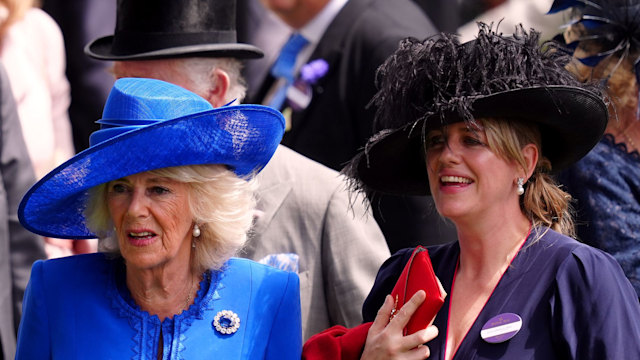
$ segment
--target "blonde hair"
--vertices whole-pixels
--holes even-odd
[[[257,185],[255,180],[247,180],[239,177],[223,165],[190,165],[153,170],[148,173],[189,184],[189,210],[193,216],[193,220],[200,228],[201,234],[195,241],[196,246],[193,254],[191,267],[197,274],[209,269],[218,269],[244,245],[251,227],[256,203],[254,195]],[[113,223],[110,218],[106,200],[107,184],[102,184],[90,190],[85,213],[88,228],[100,238],[99,251],[120,255],[118,241],[113,231]]]
[[[556,182],[549,174],[551,170],[551,162],[542,155],[541,136],[537,125],[531,123],[493,119],[480,119],[486,133],[489,149],[507,161],[513,160],[524,169],[528,168],[521,148],[528,144],[533,144],[538,148],[540,155],[534,170],[526,185],[526,190],[520,201],[520,207],[526,217],[530,220],[534,227],[543,225],[569,237],[575,237],[575,230],[570,202],[572,197],[560,188]]]

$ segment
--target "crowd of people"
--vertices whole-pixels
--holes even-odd
[[[536,7],[536,23],[555,16],[541,32],[516,15],[526,4],[518,0],[439,2],[416,0],[296,0],[173,0],[64,1],[0,0],[0,163],[5,215],[0,222],[3,237],[0,359],[195,359],[222,356],[235,359],[640,359],[640,124],[640,0],[549,1]],[[559,13],[566,26],[556,26]]]

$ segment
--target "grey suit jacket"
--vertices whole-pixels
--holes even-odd
[[[260,182],[258,206],[259,212],[251,236],[241,256],[259,260],[271,254],[293,253],[299,257],[299,268],[303,333],[304,339],[336,324],[351,327],[362,323],[361,310],[363,301],[370,291],[379,267],[390,255],[386,242],[374,218],[367,211],[361,201],[355,201],[352,213],[349,207],[349,196],[342,178],[338,173],[283,146],[279,146],[274,156],[258,177]]]
[[[24,141],[15,103],[5,69],[0,65],[0,188],[0,338],[4,359],[13,359],[15,355],[16,343],[16,336],[21,314],[22,299],[30,274],[31,265],[34,261],[45,257],[43,240],[22,227],[18,220],[17,211],[21,198],[35,181],[35,177]]]

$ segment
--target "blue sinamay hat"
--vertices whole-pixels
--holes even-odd
[[[183,88],[160,80],[136,78],[124,78],[116,81],[107,100],[100,123],[102,128],[90,136],[91,146],[52,171],[34,185],[22,199],[18,213],[20,221],[28,230],[44,236],[73,239],[92,238],[96,237],[87,229],[83,212],[85,208],[89,189],[100,184],[134,174],[162,168],[186,165],[211,164],[225,164],[240,177],[251,177],[265,166],[275,151],[284,133],[284,119],[280,113],[266,106],[256,105],[227,106],[215,109],[203,98]]]

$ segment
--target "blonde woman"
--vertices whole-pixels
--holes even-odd
[[[502,36],[483,24],[475,40],[461,45],[452,34],[424,40],[407,39],[378,71],[380,89],[373,101],[378,108],[377,119],[386,130],[374,137],[347,170],[359,188],[369,191],[405,194],[432,194],[439,213],[456,224],[458,242],[427,248],[434,268],[447,296],[432,325],[406,337],[401,332],[414,307],[400,307],[398,316],[389,321],[395,302],[389,295],[411,255],[413,249],[400,250],[381,267],[372,290],[363,307],[364,321],[371,321],[361,359],[573,359],[640,359],[640,343],[626,340],[640,338],[640,303],[617,262],[608,254],[572,239],[574,231],[569,205],[570,197],[556,184],[550,174],[579,160],[599,141],[608,121],[607,107],[598,88],[578,82],[564,67],[567,59],[557,52],[545,51],[539,47],[539,34],[518,28],[513,36]],[[329,348],[326,336],[308,340],[303,355]],[[412,306],[424,299],[423,295],[407,303]],[[431,319],[416,319],[426,326]]]

